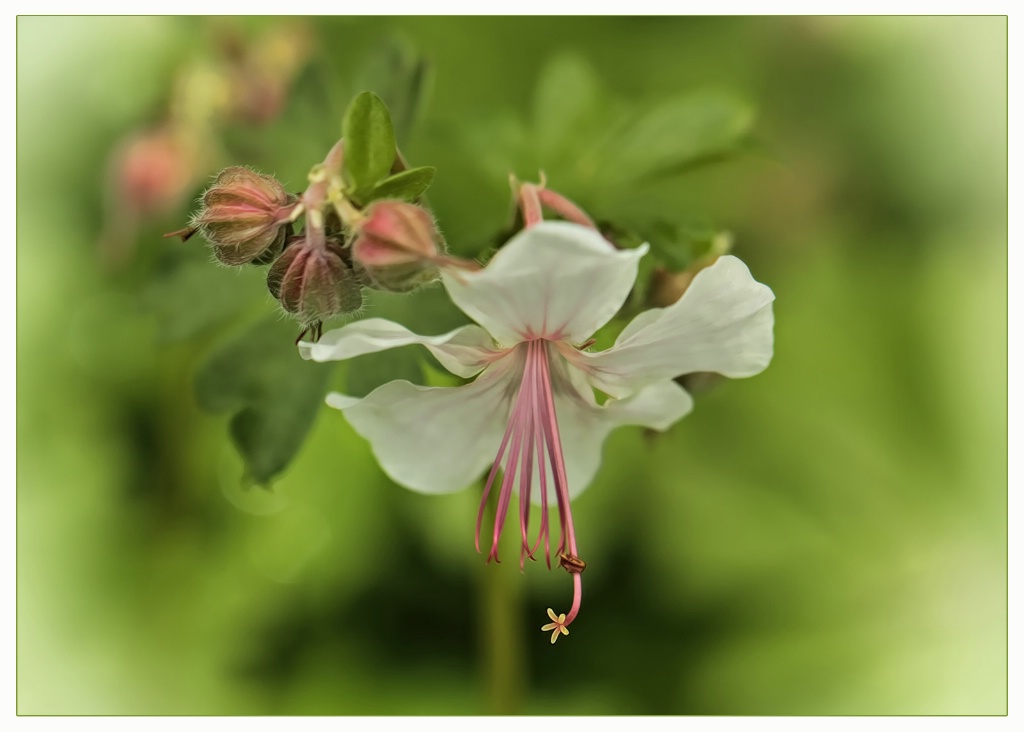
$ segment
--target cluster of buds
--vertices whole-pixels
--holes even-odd
[[[206,34],[214,46],[200,59],[193,59],[175,70],[175,77],[161,110],[153,110],[156,124],[130,132],[114,147],[107,162],[103,223],[97,246],[107,267],[122,267],[133,255],[140,228],[177,212],[205,176],[221,145],[221,138],[226,128],[266,124],[279,116],[287,102],[296,77],[309,60],[313,47],[308,24],[277,23],[256,37],[225,21],[211,20]]]
[[[308,189],[301,195],[289,194],[279,180],[244,167],[231,167],[221,172],[200,199],[201,206],[188,227],[168,234],[186,240],[198,232],[208,241],[217,260],[227,266],[268,265],[267,288],[285,310],[303,324],[300,339],[308,333],[318,340],[325,320],[361,310],[364,287],[393,292],[408,292],[437,278],[438,265],[451,260],[444,255],[444,243],[430,212],[420,204],[397,199],[381,198],[361,207],[346,192],[341,174],[343,143],[339,141],[321,164],[310,173]],[[300,219],[305,223],[301,233],[294,233]]]

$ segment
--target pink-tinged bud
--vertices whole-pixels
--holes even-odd
[[[275,179],[243,167],[230,167],[220,173],[212,186],[202,195],[202,208],[191,222],[212,245],[217,259],[226,265],[267,264],[280,252],[287,234],[289,218],[298,198],[287,193],[282,185]]]
[[[281,255],[269,269],[267,280],[269,290],[279,301],[283,308],[305,324],[313,324],[337,315],[357,311],[362,305],[362,292],[355,276],[346,261],[348,253],[337,239],[329,238],[323,244],[311,243],[304,235],[291,238]]]
[[[373,203],[364,210],[365,219],[360,222],[352,248],[353,261],[366,273],[372,286],[388,291],[405,292],[434,279],[437,273],[435,262],[443,250],[443,241],[430,213],[421,206],[396,200],[382,200]]]
[[[162,128],[138,134],[126,141],[115,154],[113,163],[117,199],[134,213],[143,217],[162,214],[172,210],[180,204],[193,180],[195,156],[185,140],[169,128]]]
[[[197,142],[190,136],[170,125],[133,133],[121,142],[112,154],[108,164],[103,229],[99,242],[101,255],[108,265],[121,265],[130,257],[135,247],[140,227],[177,210],[183,204],[198,180],[202,157]]]

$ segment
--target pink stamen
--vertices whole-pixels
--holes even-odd
[[[493,559],[500,564],[498,556],[498,545],[501,532],[506,518],[516,474],[516,465],[519,459],[521,443],[523,436],[521,429],[516,429],[513,435],[508,461],[504,472],[493,531],[492,546],[488,560]]]
[[[549,570],[551,569],[550,538],[550,532],[548,516],[547,481],[547,462],[545,458],[543,441],[537,441],[536,445],[538,464],[538,472],[540,479],[541,513],[541,523],[536,542],[530,553],[531,557],[538,549],[542,539],[544,543],[546,564]],[[536,403],[535,405],[535,416],[536,414]]]
[[[491,488],[498,471],[512,432],[513,424],[513,420],[510,418],[509,424],[504,435],[484,489],[478,513],[476,528],[476,536],[475,547],[478,552],[480,551],[479,539],[483,516]]]
[[[529,554],[529,548],[528,531],[532,485],[534,443],[533,414],[527,414],[530,423],[527,434],[527,446],[523,453],[523,464],[520,473],[520,527],[521,533],[520,570],[524,568],[526,558]]]
[[[541,376],[540,381],[546,408],[544,413],[547,419],[543,425],[544,435],[552,461],[556,493],[559,499],[560,517],[571,555],[578,556],[578,551],[573,526],[563,452],[561,444],[553,395],[547,353],[540,361]],[[574,597],[572,607],[567,615],[565,626],[571,624],[577,615],[581,602],[581,574],[574,574]],[[565,547],[560,544],[560,552]]]
[[[596,230],[598,228],[592,219],[577,205],[563,196],[547,188],[539,188],[538,195],[541,203],[549,208],[566,220]]]
[[[526,557],[532,558],[543,542],[547,566],[551,567],[549,506],[547,497],[548,479],[547,471],[550,466],[559,514],[560,534],[557,554],[561,555],[567,547],[570,555],[575,558],[578,554],[569,501],[568,485],[554,399],[547,340],[534,339],[518,346],[526,349],[520,386],[510,413],[508,424],[482,495],[476,525],[476,548],[480,550],[479,540],[483,514],[499,469],[503,472],[492,533],[492,543],[487,561],[498,560],[498,546],[518,474],[520,533],[520,567],[524,567]],[[541,496],[541,522],[535,542],[531,548],[529,537],[529,518],[535,460],[539,475]],[[580,572],[572,572],[574,587],[573,603],[564,623],[567,627],[575,618],[580,608],[582,592]]]
[[[521,209],[524,223],[524,228],[529,228],[543,220],[542,208],[537,186],[535,184],[525,183],[520,186],[518,193],[519,205]]]

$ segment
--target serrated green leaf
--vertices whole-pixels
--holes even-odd
[[[301,446],[323,401],[332,364],[320,364],[303,360],[294,345],[295,324],[274,317],[264,320],[216,348],[198,370],[195,382],[197,400],[203,409],[212,412],[232,412],[229,428],[232,439],[246,465],[246,478],[258,484],[266,484],[287,467]]]
[[[355,97],[348,107],[343,124],[345,151],[343,168],[347,182],[354,192],[365,192],[371,190],[377,182],[390,172],[396,153],[395,136],[388,108],[380,98],[371,92],[363,92]]]
[[[399,199],[412,202],[418,199],[430,187],[436,171],[435,167],[423,166],[406,170],[389,177],[379,183],[367,197],[367,201],[384,198]]]
[[[750,132],[754,119],[753,109],[747,103],[732,95],[714,92],[699,92],[664,102],[626,127],[606,156],[607,172],[618,181],[633,180],[653,175],[680,172],[693,165],[734,150]]]

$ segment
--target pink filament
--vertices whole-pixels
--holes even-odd
[[[530,228],[543,220],[543,216],[538,188],[535,184],[526,183],[520,187],[518,196],[520,209],[521,209],[524,223],[524,228]]]
[[[559,515],[560,535],[557,553],[561,554],[567,547],[571,556],[578,554],[569,501],[568,485],[553,393],[547,341],[538,338],[521,345],[526,351],[521,383],[509,419],[508,424],[483,492],[477,518],[475,547],[480,550],[480,531],[485,507],[499,470],[502,474],[488,559],[498,561],[498,546],[518,474],[520,533],[520,568],[528,556],[531,560],[543,541],[547,566],[551,568],[550,537],[547,491],[549,466],[553,480]],[[532,547],[529,538],[529,518],[535,460],[540,482],[541,500],[541,524]],[[581,579],[579,573],[573,573],[574,597],[565,625],[571,623],[578,613],[581,601]]]
[[[537,191],[540,202],[567,220],[597,231],[599,229],[591,218],[573,202],[561,195],[549,189],[542,188]]]

